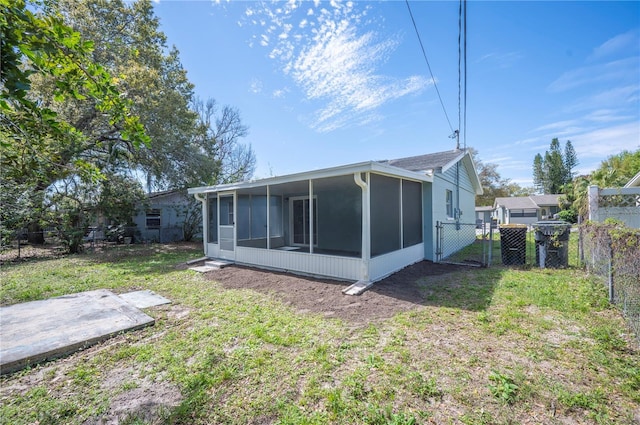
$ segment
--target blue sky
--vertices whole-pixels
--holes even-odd
[[[252,145],[257,157],[256,179],[370,160],[390,159],[452,149],[451,128],[458,129],[458,1],[411,1],[410,6],[451,125],[447,121],[425,61],[405,2],[245,1],[159,1],[154,6],[169,45],[175,45],[199,98],[215,98],[219,104],[237,107],[250,133],[242,142]],[[496,163],[501,176],[528,187],[532,184],[532,164],[535,153],[544,153],[553,137],[572,141],[580,162],[576,170],[581,174],[594,170],[607,156],[640,148],[640,2],[579,2],[569,1],[501,2],[469,1],[467,7],[467,78],[466,145],[476,148],[483,163]]]

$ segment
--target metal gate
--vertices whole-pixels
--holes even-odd
[[[491,222],[485,223],[484,221],[475,223],[447,222],[438,221],[436,224],[436,262],[486,267],[491,265],[494,247],[493,240],[493,236],[495,228]]]

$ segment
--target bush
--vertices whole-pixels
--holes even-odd
[[[566,221],[570,223],[576,223],[578,215],[576,211],[572,209],[566,209],[568,210],[563,210],[558,213],[558,218],[561,220]]]

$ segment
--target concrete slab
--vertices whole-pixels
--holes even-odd
[[[219,267],[209,266],[197,266],[195,267],[190,267],[189,270],[192,270],[200,273],[204,273],[220,269]]]
[[[46,300],[29,302],[0,308],[0,374],[10,373],[40,362],[64,356],[81,349],[97,343],[121,332],[139,329],[153,324],[155,320],[120,297],[107,290],[97,290],[63,296]]]
[[[147,308],[167,304],[171,302],[170,300],[153,292],[149,290],[143,290],[121,294],[118,296],[133,305],[137,308]]]
[[[359,295],[366,291],[368,289],[373,285],[373,283],[368,281],[357,281],[357,282],[344,289],[342,292],[346,295]]]

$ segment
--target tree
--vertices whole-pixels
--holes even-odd
[[[496,197],[523,196],[530,194],[533,190],[532,189],[524,188],[507,178],[503,179],[497,170],[498,165],[493,163],[483,163],[479,158],[477,150],[473,148],[469,148],[471,154],[484,192],[483,195],[476,196],[476,205],[481,206],[492,206]]]
[[[545,152],[544,156],[538,153],[534,158],[533,165],[533,171],[534,187],[540,192],[547,194],[556,194],[563,193],[565,185],[571,182],[574,174],[573,170],[578,164],[577,157],[570,141],[566,141],[564,155],[561,149],[558,139],[554,137],[550,144],[550,149]]]
[[[94,60],[102,64],[118,76],[118,85],[133,103],[133,110],[139,114],[151,139],[151,144],[130,153],[125,164],[128,168],[134,168],[144,175],[148,191],[164,190],[224,182],[234,178],[243,179],[251,176],[256,161],[252,149],[240,144],[239,139],[247,135],[247,127],[242,123],[237,109],[227,106],[219,110],[214,99],[203,102],[193,96],[194,85],[190,83],[179,59],[179,52],[175,46],[167,48],[165,35],[160,31],[158,19],[154,14],[151,0],[141,0],[130,3],[119,0],[90,2],[79,0],[59,0],[56,9],[84,36],[95,41]],[[102,125],[98,117],[84,114],[83,124],[87,131],[99,132]],[[71,111],[76,116],[80,115],[75,111]]]
[[[30,233],[32,242],[43,242],[43,237],[34,237],[41,226],[37,216],[47,210],[44,204],[47,189],[58,180],[73,176],[84,181],[98,181],[104,177],[100,168],[81,153],[102,147],[103,143],[78,129],[74,123],[55,111],[55,106],[71,100],[90,103],[90,113],[102,117],[103,127],[131,146],[139,146],[149,142],[138,117],[131,113],[130,102],[122,97],[111,76],[103,67],[92,60],[93,43],[82,38],[79,33],[64,23],[60,14],[45,13],[41,3],[18,0],[0,0],[1,53],[0,74],[0,146],[2,150],[0,161],[2,191],[29,193],[29,201],[3,205],[3,213],[14,216],[13,225],[27,224],[34,233]],[[50,85],[46,103],[33,90],[34,80],[45,79]]]
[[[599,168],[594,171],[591,176],[591,184],[595,184],[601,187],[619,187],[625,184],[640,171],[640,149],[633,152],[625,150],[618,154],[610,156],[600,164]]]

